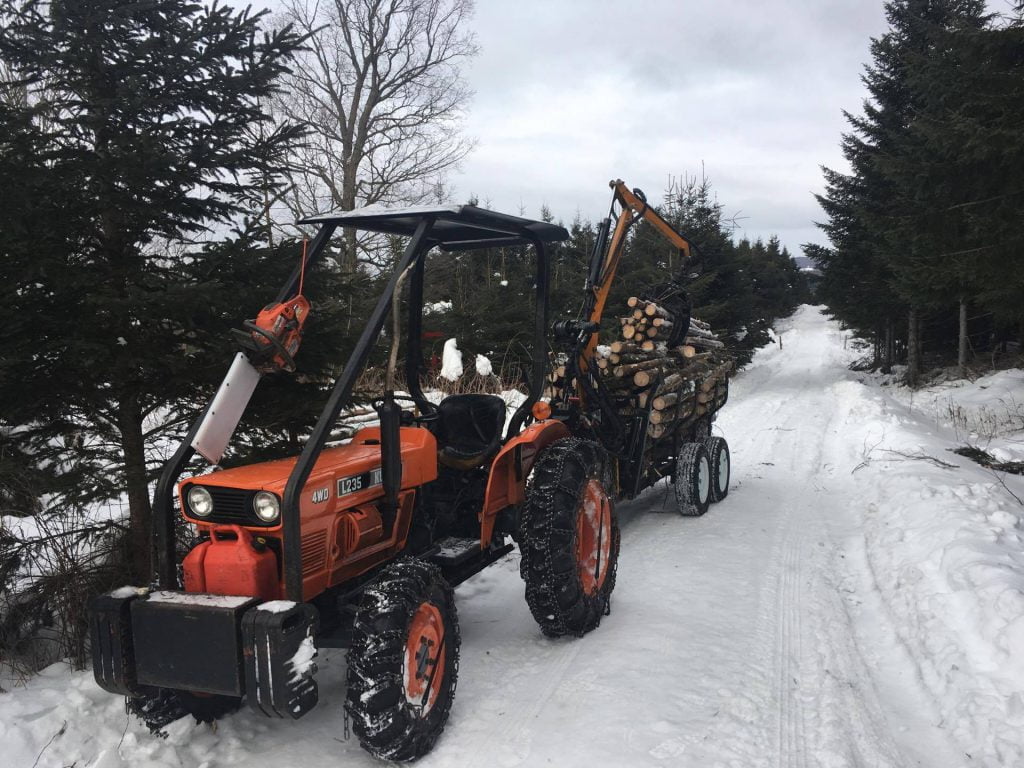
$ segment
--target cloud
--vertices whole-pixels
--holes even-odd
[[[886,29],[882,4],[865,0],[778,0],[718,2],[690,0],[649,0],[626,4],[608,1],[520,0],[513,2],[479,1],[474,25],[483,53],[464,71],[476,93],[466,130],[480,141],[478,147],[453,179],[460,200],[474,194],[498,210],[536,215],[545,203],[559,219],[571,220],[577,211],[593,221],[605,215],[610,199],[606,181],[620,176],[658,200],[669,176],[706,172],[729,216],[739,211],[744,235],[766,238],[775,232],[794,254],[803,241],[824,239],[812,223],[823,216],[811,193],[823,189],[819,165],[844,168],[838,141],[845,127],[841,110],[858,111],[866,94],[859,79],[871,39]]]

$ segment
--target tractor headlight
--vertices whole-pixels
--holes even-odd
[[[213,512],[213,500],[209,491],[204,487],[196,485],[190,488],[187,495],[187,500],[188,506],[192,513],[199,517],[207,517]]]
[[[280,505],[276,495],[265,491],[261,491],[256,494],[253,499],[253,508],[258,518],[265,523],[272,523],[278,519],[280,512]]]

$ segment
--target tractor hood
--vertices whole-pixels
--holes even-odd
[[[372,501],[383,494],[380,475],[381,464],[380,431],[379,427],[368,427],[357,432],[348,444],[325,449],[319,457],[302,491],[300,509],[302,516],[330,513]],[[247,510],[240,509],[228,519],[218,512],[216,500],[213,513],[206,518],[193,516],[184,501],[188,486],[200,485],[213,491],[216,498],[224,498],[226,491],[251,494],[257,491],[269,491],[282,498],[289,477],[299,458],[293,457],[213,472],[183,480],[177,486],[182,509],[189,521],[201,524],[251,524],[268,530],[256,520],[247,521],[236,516],[247,514]],[[419,427],[402,427],[400,431],[402,474],[401,489],[418,487],[437,478],[437,445],[434,437],[427,429]]]

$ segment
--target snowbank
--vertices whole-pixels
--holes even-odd
[[[851,384],[855,408],[843,426],[851,446],[861,445],[855,476],[863,490],[863,545],[872,574],[905,647],[918,664],[921,680],[934,697],[942,722],[978,766],[1024,765],[1024,505],[1024,477],[988,470],[950,451],[966,442],[984,448],[1001,460],[1024,459],[1024,424],[1019,421],[1024,395],[1024,370],[1001,371],[973,382],[946,382],[915,391],[902,387],[879,387],[866,377],[864,386]]]
[[[844,340],[834,323],[821,323],[814,308],[804,307],[776,329],[785,338],[784,349],[773,343],[757,352],[750,367],[738,376],[722,420],[731,442],[742,429],[758,447],[780,432],[787,434],[758,455],[733,454],[737,472],[743,474],[745,461],[758,460],[761,473],[798,477],[802,466],[817,468],[809,483],[791,485],[786,504],[810,497],[839,547],[833,566],[855,630],[855,642],[846,653],[839,635],[830,640],[824,676],[809,689],[847,679],[856,687],[876,686],[885,706],[898,712],[889,726],[903,735],[904,748],[925,754],[906,764],[937,766],[1024,766],[1024,505],[1024,477],[993,472],[951,451],[967,442],[982,443],[990,452],[1017,455],[1024,443],[1024,424],[1013,420],[1014,404],[1024,403],[1024,371],[1002,371],[972,382],[949,382],[914,391],[882,382],[886,379],[845,370],[856,353],[844,350]],[[862,656],[878,677],[872,683],[838,671],[851,652]],[[852,761],[823,753],[815,755],[819,765],[905,764],[887,759]],[[805,414],[782,421],[786,398],[800,404]],[[795,463],[783,462],[790,441],[798,447]],[[815,714],[827,719],[829,703],[824,695]],[[941,742],[949,736],[952,749]]]
[[[481,354],[476,354],[475,365],[477,374],[481,376],[489,376],[493,374],[493,368],[489,359],[485,356]]]
[[[438,314],[447,312],[451,310],[453,305],[451,300],[444,300],[440,301],[426,303],[423,310],[424,314]]]
[[[442,368],[440,374],[442,377],[450,381],[456,381],[463,375],[463,362],[462,353],[457,346],[457,339],[451,338],[446,341],[443,348]]]
[[[1010,369],[992,373],[971,381],[961,379],[940,382],[915,390],[899,385],[891,386],[889,393],[912,412],[938,427],[950,428],[959,444],[968,444],[987,451],[1000,461],[1024,461],[1024,369]]]

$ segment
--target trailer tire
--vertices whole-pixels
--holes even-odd
[[[727,442],[724,438],[717,436],[712,436],[704,439],[704,447],[708,454],[711,472],[710,499],[712,503],[720,502],[728,495],[731,472],[731,457]]]
[[[345,712],[362,747],[376,758],[406,762],[420,758],[431,750],[447,723],[457,684],[460,636],[453,591],[437,567],[422,560],[408,559],[390,564],[364,592],[355,615],[348,659]]]
[[[702,516],[707,512],[711,499],[711,463],[703,443],[689,442],[682,444],[677,459],[674,480],[674,489],[679,513],[684,516]]]
[[[613,486],[610,464],[604,450],[596,443],[575,438],[566,438],[552,443],[535,463],[520,523],[518,539],[521,555],[520,573],[525,583],[526,600],[533,616],[544,634],[551,637],[570,635],[581,636],[597,627],[610,608],[610,597],[614,588],[620,543],[620,533],[610,493]]]

